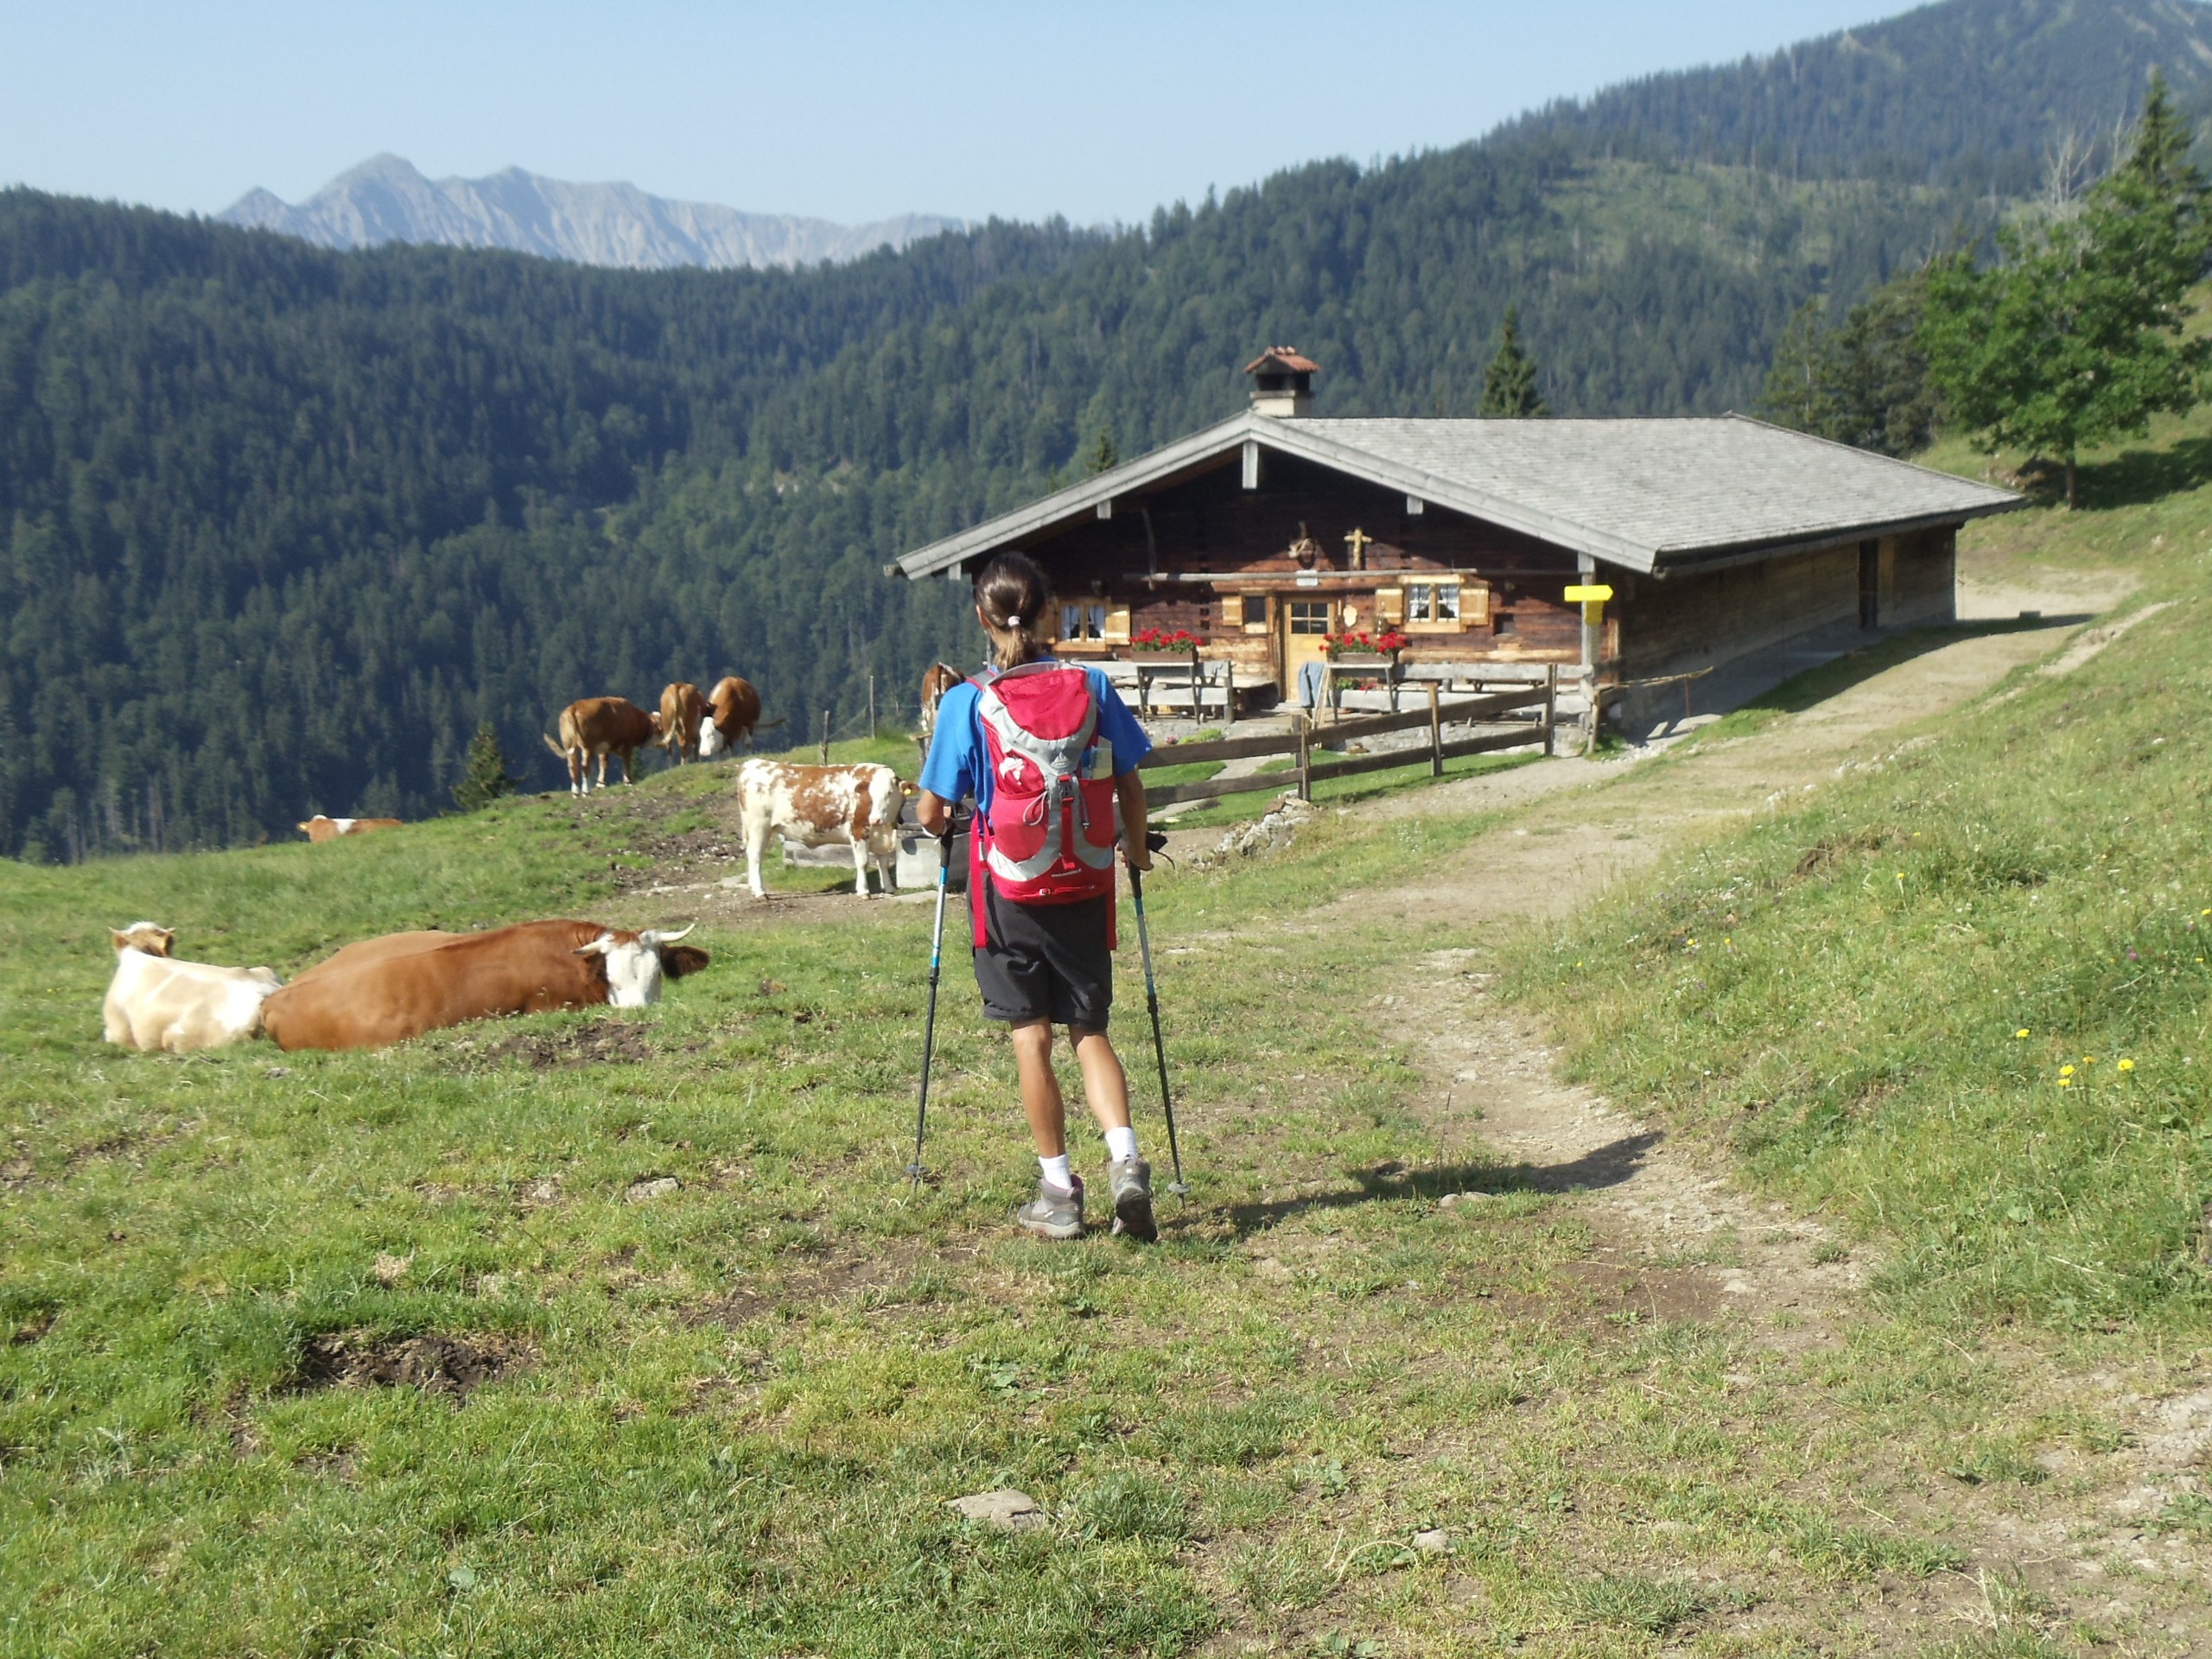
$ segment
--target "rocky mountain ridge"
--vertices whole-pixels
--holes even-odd
[[[579,183],[551,179],[512,167],[485,178],[430,180],[404,158],[381,154],[340,175],[299,205],[288,204],[266,189],[252,189],[217,218],[224,223],[289,234],[320,245],[345,250],[395,242],[503,249],[600,266],[632,269],[790,267],[854,259],[887,245],[898,251],[916,239],[963,227],[962,221],[932,214],[907,214],[855,226],[790,214],[749,213],[728,207],[657,197],[629,183]]]

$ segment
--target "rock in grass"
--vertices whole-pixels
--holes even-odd
[[[1024,1532],[1045,1527],[1048,1521],[1040,1506],[1027,1494],[1009,1488],[955,1498],[949,1504],[968,1520],[1014,1532]]]
[[[671,1175],[642,1179],[632,1184],[626,1191],[626,1201],[634,1204],[651,1201],[677,1192],[681,1185],[678,1179]]]
[[[1414,1550],[1424,1554],[1439,1555],[1451,1553],[1451,1540],[1447,1532],[1439,1528],[1415,1532],[1411,1541]]]
[[[1478,1203],[1494,1198],[1494,1194],[1484,1191],[1471,1190],[1465,1192],[1446,1194],[1439,1201],[1439,1208],[1452,1208],[1462,1204]]]

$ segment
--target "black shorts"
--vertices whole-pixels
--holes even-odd
[[[1024,906],[1002,898],[987,874],[981,880],[987,944],[973,950],[975,973],[988,1018],[1016,1024],[1041,1020],[1090,1030],[1105,1030],[1112,1001],[1112,959],[1109,939],[1110,895],[1053,906]]]

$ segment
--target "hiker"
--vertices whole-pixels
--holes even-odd
[[[1084,1183],[1070,1167],[1062,1093],[1052,1065],[1053,1027],[1067,1027],[1090,1110],[1106,1135],[1114,1233],[1156,1239],[1150,1173],[1131,1128],[1126,1075],[1108,1037],[1115,939],[1114,805],[1121,806],[1122,855],[1138,872],[1150,869],[1144,789],[1135,766],[1153,746],[1101,670],[1060,662],[1050,654],[1052,591],[1044,573],[1027,556],[1013,551],[993,558],[975,583],[977,617],[989,640],[994,667],[949,690],[939,707],[916,811],[931,835],[947,833],[957,803],[976,798],[969,866],[975,971],[987,1016],[1009,1026],[1023,1108],[1041,1166],[1038,1196],[1017,1213],[1020,1226],[1049,1239],[1077,1238],[1084,1232]]]

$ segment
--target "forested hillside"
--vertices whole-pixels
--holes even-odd
[[[931,656],[971,654],[958,594],[883,580],[886,559],[1040,489],[1105,435],[1126,454],[1235,410],[1243,397],[1236,366],[1264,343],[1293,342],[1321,360],[1320,411],[1473,413],[1497,321],[1512,303],[1558,414],[1709,412],[1756,404],[1774,342],[1809,295],[1850,301],[2004,206],[1974,188],[1714,166],[1558,123],[1372,168],[1319,162],[1112,233],[995,225],[830,270],[648,273],[593,270],[496,252],[397,246],[341,255],[269,234],[17,190],[0,200],[0,853],[73,859],[99,849],[248,841],[315,810],[417,815],[442,809],[480,719],[541,785],[554,773],[537,740],[568,699],[611,690],[648,700],[667,679],[742,671],[762,685],[772,715],[855,714],[870,671],[902,696]],[[1985,0],[1955,0],[1926,16],[1981,17]]]
[[[2108,138],[2139,107],[2152,67],[2161,68],[2187,99],[2212,89],[2212,11],[2196,0],[1946,0],[1883,22],[1796,45],[1766,58],[1638,79],[1580,101],[1558,104],[1511,125],[1508,133],[1557,137],[1638,153],[1776,169],[1789,176],[1855,177],[1951,183],[1987,193],[2024,194],[2043,186],[2052,151],[2064,140]]]

